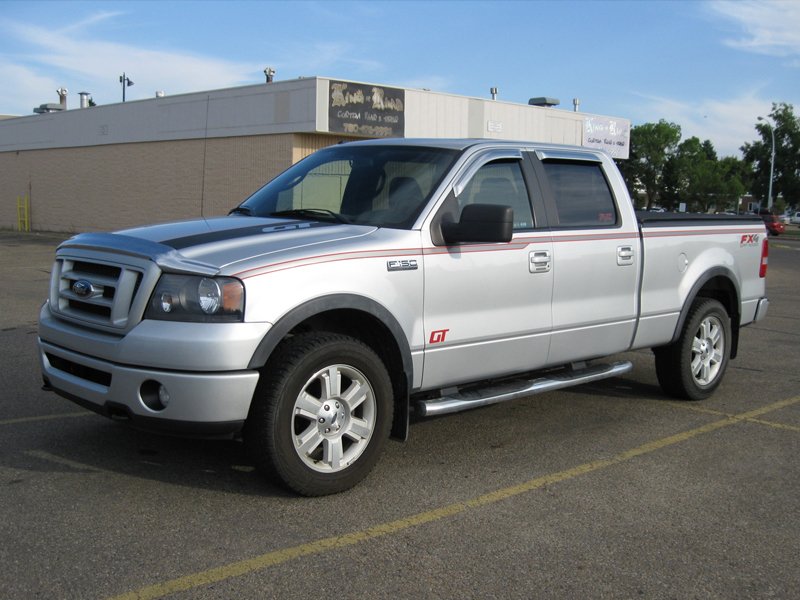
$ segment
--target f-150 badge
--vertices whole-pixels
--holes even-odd
[[[391,272],[394,271],[418,270],[418,264],[416,259],[399,259],[397,260],[391,260],[387,261],[387,270]]]

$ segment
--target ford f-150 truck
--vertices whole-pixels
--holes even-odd
[[[45,387],[97,412],[145,428],[195,435],[242,437],[257,466],[300,494],[323,495],[353,487],[374,467],[387,437],[407,438],[410,416],[439,415],[623,374],[633,367],[627,360],[595,361],[633,349],[653,348],[658,381],[666,394],[683,399],[705,399],[719,386],[729,361],[736,356],[740,328],[764,317],[768,307],[765,291],[768,245],[760,217],[709,217],[705,215],[637,214],[614,162],[602,152],[580,147],[478,140],[403,140],[351,142],[323,149],[292,166],[223,217],[155,225],[110,233],[83,233],[65,242],[57,249],[49,296],[39,320],[39,344]]]

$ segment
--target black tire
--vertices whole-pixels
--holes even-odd
[[[317,496],[341,492],[354,486],[367,476],[377,461],[390,431],[393,412],[392,384],[384,364],[373,350],[358,340],[344,335],[324,333],[306,333],[289,338],[279,346],[265,368],[255,394],[244,432],[245,444],[258,469],[269,475],[276,476],[289,488],[302,495]]]
[[[729,361],[731,341],[731,331],[730,318],[722,304],[716,300],[705,298],[697,298],[690,309],[679,339],[673,344],[655,349],[655,362],[658,381],[664,392],[679,399],[698,400],[709,397],[721,382]]]

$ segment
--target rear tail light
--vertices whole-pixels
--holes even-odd
[[[765,278],[767,273],[768,263],[769,248],[768,239],[765,237],[763,241],[759,273],[759,278]]]

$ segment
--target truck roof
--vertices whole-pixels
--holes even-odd
[[[481,146],[492,147],[504,146],[515,147],[528,147],[573,150],[580,150],[588,153],[605,154],[602,150],[580,146],[557,144],[545,142],[475,138],[381,138],[375,139],[345,142],[348,145],[369,145],[381,146],[385,145],[402,146],[420,146],[451,149],[462,151],[468,148]]]

